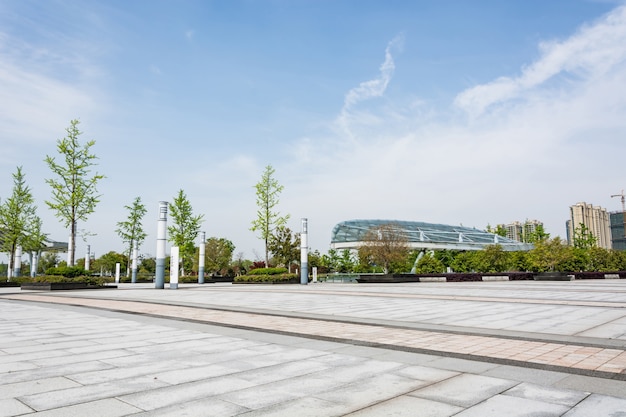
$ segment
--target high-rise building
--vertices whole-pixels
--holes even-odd
[[[624,216],[625,213],[622,211],[617,212],[612,212],[609,214],[610,218],[610,225],[612,245],[612,249],[619,250],[626,250],[626,220]]]
[[[581,202],[574,205],[570,206],[570,219],[567,224],[569,229],[567,235],[569,244],[574,245],[574,232],[579,228],[581,224],[585,226],[590,233],[595,237],[597,246],[606,249],[611,249],[611,231],[609,225],[609,215],[605,208],[599,207],[595,207],[591,204]]]
[[[536,232],[538,227],[543,227],[543,223],[537,220],[527,220],[522,223],[518,221],[503,225],[499,225],[506,230],[506,236],[507,238],[521,242],[525,242],[527,243],[531,241],[531,236]]]

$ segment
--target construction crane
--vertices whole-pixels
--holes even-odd
[[[622,218],[624,226],[624,233],[622,239],[624,240],[625,250],[626,248],[626,196],[623,189],[622,189],[621,194],[619,194],[611,195],[611,198],[617,197],[621,197],[622,211]]]
[[[622,211],[622,212],[626,212],[626,196],[623,189],[621,193],[621,194],[619,194],[611,195],[611,198],[617,197],[621,197]]]

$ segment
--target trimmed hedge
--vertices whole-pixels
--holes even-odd
[[[252,275],[246,275],[235,277],[233,281],[234,283],[241,282],[274,282],[278,283],[283,282],[288,282],[296,279],[299,277],[295,274],[290,274],[285,273],[281,274],[277,274],[271,275],[267,274],[261,275],[262,274]]]
[[[75,278],[80,276],[89,275],[88,271],[84,270],[83,268],[77,267],[69,267],[65,266],[65,267],[50,268],[45,271],[46,275],[57,276],[62,276],[68,278]]]
[[[250,270],[247,275],[276,275],[287,274],[288,271],[287,268],[281,267],[273,267],[271,268],[258,268]]]

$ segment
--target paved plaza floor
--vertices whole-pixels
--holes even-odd
[[[121,284],[118,289],[52,292],[22,291],[18,288],[0,289],[0,416],[376,416],[568,416],[626,416],[626,280],[595,280],[591,281],[370,284],[321,283],[306,285],[283,285],[181,284],[178,289],[156,290],[152,284]]]

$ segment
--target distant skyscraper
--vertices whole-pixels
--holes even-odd
[[[574,245],[574,231],[579,228],[582,223],[596,239],[596,246],[607,249],[611,249],[611,231],[609,225],[609,215],[605,208],[599,207],[595,207],[591,204],[581,202],[574,205],[570,206],[570,219],[568,223],[568,244]]]

